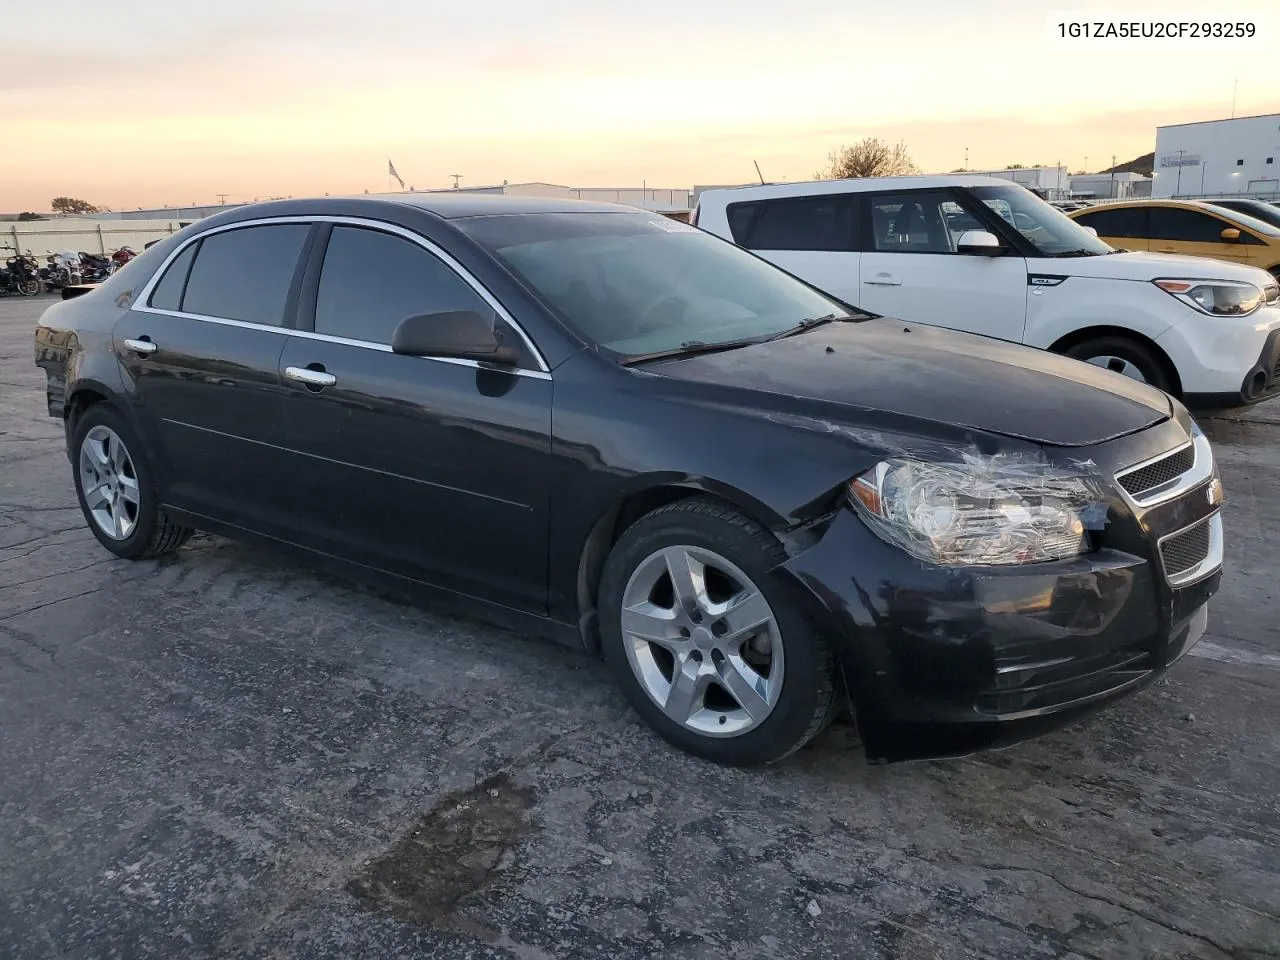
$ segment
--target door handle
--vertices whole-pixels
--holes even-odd
[[[158,345],[152,342],[148,339],[125,339],[123,343],[125,347],[134,352],[144,356],[152,354],[158,349]]]
[[[894,278],[892,275],[886,273],[876,274],[874,278],[863,281],[866,285],[887,286],[898,286],[902,285],[902,281]]]
[[[286,378],[302,383],[308,386],[321,387],[330,386],[336,383],[336,376],[321,370],[288,366],[284,372]]]

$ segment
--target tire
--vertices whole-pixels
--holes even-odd
[[[38,295],[42,286],[40,280],[34,280],[19,281],[18,287],[18,291],[21,296],[29,297]]]
[[[141,444],[128,422],[119,412],[105,404],[94,404],[76,420],[71,443],[71,456],[77,499],[90,530],[104,547],[118,557],[133,560],[146,559],[175,551],[189,539],[193,530],[173,523],[161,507],[155,482]],[[106,515],[126,518],[110,533],[104,528]],[[117,491],[114,505],[108,503],[101,494],[102,488],[110,486]]]
[[[1084,341],[1074,345],[1065,351],[1065,355],[1082,361],[1096,364],[1137,379],[1166,392],[1173,392],[1175,388],[1174,381],[1167,364],[1149,348],[1139,341],[1121,336],[1105,336]],[[1113,362],[1109,364],[1100,361],[1108,358]],[[1136,371],[1141,377],[1133,376]]]
[[[828,642],[815,631],[781,586],[774,582],[769,571],[787,557],[780,544],[766,529],[719,501],[701,497],[682,500],[654,510],[627,529],[606,558],[599,589],[600,631],[605,658],[633,708],[661,737],[689,753],[719,763],[743,767],[774,762],[798,750],[828,726],[837,709],[834,660]],[[697,613],[679,611],[670,575],[672,558],[686,557],[707,569]],[[707,686],[701,693],[678,698],[675,681],[679,662]],[[635,630],[662,637],[659,643],[645,640]],[[623,607],[627,607],[630,629],[624,634]],[[767,615],[764,625],[739,631]],[[741,705],[747,700],[753,705],[754,715]],[[718,633],[728,622],[734,628]]]

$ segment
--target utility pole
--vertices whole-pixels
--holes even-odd
[[[220,205],[225,205],[228,194],[224,193],[219,193],[215,195],[219,197]]]
[[[1181,149],[1178,152],[1178,171],[1174,197],[1181,196],[1180,186],[1182,167],[1182,160],[1185,151]]]
[[[453,188],[458,190],[460,181],[462,175],[457,173],[448,175],[454,180]]]
[[[964,169],[967,173],[969,166],[969,149],[966,145],[965,149],[964,164]]]

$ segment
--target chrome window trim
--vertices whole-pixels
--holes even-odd
[[[1190,585],[1211,575],[1223,565],[1224,555],[1223,530],[1221,510],[1217,510],[1208,516],[1181,529],[1161,537],[1157,542],[1157,553],[1162,570],[1169,585],[1178,588]],[[1167,540],[1184,534],[1205,523],[1209,524],[1209,548],[1204,559],[1192,567],[1171,576],[1164,567],[1164,545]]]
[[[155,288],[173,261],[189,246],[208,236],[245,227],[293,223],[325,223],[374,229],[407,239],[437,258],[470,287],[519,335],[538,365],[536,370],[520,368],[510,369],[465,359],[430,356],[420,358],[459,365],[497,370],[540,379],[550,379],[550,368],[540,350],[521,326],[500,302],[450,254],[438,245],[413,231],[395,224],[364,218],[321,214],[312,216],[296,215],[259,218],[220,225],[194,235],[170,253],[133,300],[132,309],[140,312],[194,319],[264,330],[273,330],[309,338],[391,352],[389,345],[368,341],[339,337],[266,324],[260,324],[180,311],[171,311],[153,307],[148,302]]]
[[[1148,508],[1174,499],[1211,478],[1214,468],[1214,458],[1209,440],[1198,427],[1193,424],[1191,439],[1187,442],[1141,462],[1124,468],[1114,474],[1117,488],[1130,504],[1142,508]],[[1194,448],[1194,458],[1192,467],[1177,477],[1135,496],[1129,493],[1119,482],[1121,478],[1185,450],[1189,446]]]
[[[215,324],[279,334],[287,336],[351,346],[378,352],[393,353],[390,345],[339,337],[277,326],[148,307],[137,309],[147,313],[178,318],[197,320]],[[510,368],[463,358],[423,356],[415,358],[477,369],[481,369],[534,379],[551,381],[551,373],[521,368]]]

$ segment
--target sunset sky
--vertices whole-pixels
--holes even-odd
[[[229,0],[184,6],[170,0],[130,0],[66,8],[73,30],[26,2],[4,18],[0,40],[0,212],[48,208],[50,197],[66,194],[117,209],[282,195],[387,190],[386,161],[390,155],[408,185],[445,186],[454,172],[468,185],[533,179],[580,186],[686,186],[753,180],[753,158],[771,180],[810,178],[833,148],[868,135],[904,141],[918,164],[929,171],[959,168],[967,145],[971,168],[1056,162],[1097,169],[1152,150],[1155,125],[1228,116],[1238,80],[1237,115],[1280,112],[1280,7],[1249,1],[1220,5],[1133,2],[1110,14],[1104,3],[1076,3],[1057,10],[1026,2],[763,2],[759,0],[563,0],[450,3],[426,0]],[[1252,20],[1259,34],[1253,41],[1061,39],[1056,24],[1063,20]]]

